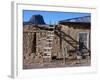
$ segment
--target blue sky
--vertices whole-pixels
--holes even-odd
[[[34,15],[38,14],[42,15],[46,24],[51,24],[49,23],[54,24],[56,23],[56,25],[58,21],[67,19],[79,17],[92,15],[90,13],[86,13],[72,12],[58,12],[54,11],[56,12],[52,11],[42,11],[28,10],[23,10],[23,21],[25,22],[29,21],[29,20],[33,14]]]

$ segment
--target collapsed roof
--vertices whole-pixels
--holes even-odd
[[[81,17],[69,19],[59,21],[59,24],[65,25],[69,25],[69,27],[77,28],[86,29],[90,29],[91,27],[90,28],[91,24],[91,16],[84,16],[82,17]]]

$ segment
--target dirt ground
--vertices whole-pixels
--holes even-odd
[[[89,59],[83,59],[79,60],[64,60],[66,61],[60,60],[52,60],[51,62],[37,63],[33,63],[26,65],[23,66],[23,69],[35,69],[48,68],[53,68],[66,67],[76,67],[89,66],[91,65],[91,60]]]

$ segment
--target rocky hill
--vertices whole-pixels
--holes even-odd
[[[24,22],[23,24],[25,25],[26,24],[42,24],[40,25],[44,24],[42,25],[46,24],[44,21],[43,16],[39,14],[37,15],[32,15],[32,16],[28,22]]]

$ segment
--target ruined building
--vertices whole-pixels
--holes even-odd
[[[91,49],[90,44],[90,33],[91,35],[90,26],[91,26],[90,23],[90,16],[81,17],[77,18],[70,19],[59,21],[59,24],[55,25],[46,25],[44,21],[42,16],[40,15],[36,15],[32,16],[29,22],[24,22],[23,25],[23,64],[24,66],[32,64],[38,63],[42,64],[46,62],[53,62],[51,61],[55,59],[57,60],[74,59],[82,58],[81,59],[89,58],[91,57],[90,50]]]
[[[58,29],[55,31],[57,35],[61,38],[62,42],[62,53],[68,57],[66,58],[76,58],[78,54],[79,56],[80,54],[83,58],[87,57],[85,55],[89,56],[90,54],[91,46],[90,48],[90,43],[91,35],[90,37],[91,33],[91,29],[90,25],[91,27],[91,23],[90,20],[91,22],[90,16],[87,16],[83,17],[75,18],[71,19],[63,20],[59,22],[58,28],[60,28],[58,31]],[[81,44],[82,42],[83,44],[83,45],[82,47]],[[81,46],[82,48],[82,52],[81,50]]]

